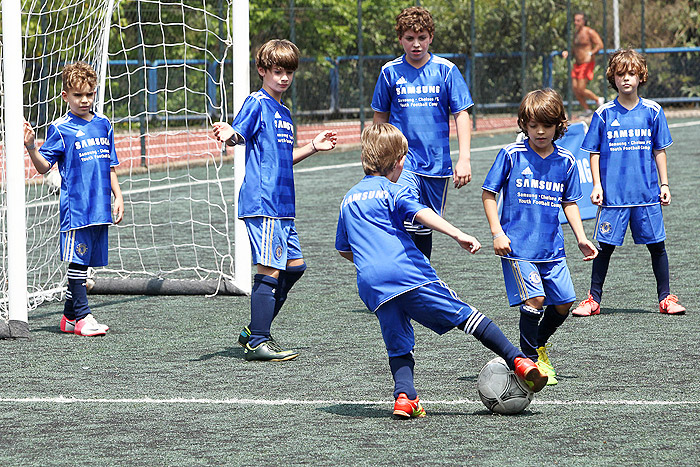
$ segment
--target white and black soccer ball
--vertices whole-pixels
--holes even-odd
[[[499,414],[518,414],[527,408],[534,397],[534,393],[529,388],[526,383],[516,376],[501,357],[497,357],[485,364],[479,374],[477,381],[477,389],[481,400],[488,409]]]

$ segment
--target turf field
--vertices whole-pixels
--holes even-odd
[[[338,206],[344,193],[362,177],[357,150],[318,156],[297,166],[297,226],[309,267],[274,324],[273,334],[283,345],[303,351],[296,361],[281,363],[246,362],[234,339],[249,317],[248,297],[179,297],[91,296],[92,311],[112,328],[105,338],[84,338],[61,334],[57,326],[63,309],[57,303],[41,306],[30,314],[31,341],[0,341],[0,462],[4,465],[539,465],[699,465],[700,418],[700,299],[697,232],[700,222],[697,193],[700,164],[700,121],[671,119],[674,144],[668,152],[672,204],[664,210],[673,290],[690,312],[684,316],[659,315],[648,251],[629,239],[613,254],[601,316],[569,319],[553,337],[551,357],[561,383],[538,394],[530,409],[518,416],[492,416],[478,400],[475,383],[479,368],[494,355],[458,330],[439,337],[423,328],[416,328],[416,386],[428,414],[426,419],[403,421],[391,419],[392,382],[376,318],[364,308],[356,293],[354,267],[333,250]],[[514,140],[513,133],[473,137],[473,180],[465,189],[449,191],[447,219],[484,242],[484,250],[471,257],[446,236],[435,235],[433,263],[440,275],[460,296],[493,319],[516,342],[518,311],[507,306],[499,261],[492,255],[490,235],[481,204],[481,184],[499,146]],[[569,227],[565,226],[569,263],[579,299],[586,297],[591,264],[582,262]],[[588,234],[593,227],[593,220],[584,222]]]

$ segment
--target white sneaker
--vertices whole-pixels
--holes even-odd
[[[105,326],[98,323],[92,314],[89,314],[82,319],[77,321],[75,325],[74,333],[78,335],[91,337],[94,336],[100,336],[106,334]]]
[[[76,321],[68,319],[64,314],[62,317],[60,324],[60,328],[62,332],[73,334],[75,331]],[[108,331],[110,329],[109,326],[102,324],[98,324],[104,328],[104,331]]]

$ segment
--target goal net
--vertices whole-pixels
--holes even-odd
[[[248,249],[247,238],[237,244],[234,233],[239,229],[233,205],[235,196],[233,150],[227,153],[211,135],[212,122],[227,119],[233,111],[231,50],[232,42],[231,0],[168,1],[144,0],[23,0],[22,5],[22,28],[25,116],[35,128],[39,146],[42,142],[49,124],[69,110],[61,97],[61,72],[64,64],[82,60],[92,64],[99,78],[95,109],[108,117],[114,126],[119,178],[125,202],[125,219],[109,231],[109,266],[96,269],[89,283],[93,293],[240,294],[249,291],[250,269],[235,262],[238,249]],[[58,243],[60,178],[55,167],[45,176],[37,174],[25,152],[28,287],[30,308],[46,300],[61,300],[66,285],[65,266],[59,259]],[[6,315],[6,298],[5,183],[0,200],[3,215],[0,224],[2,264],[0,282],[3,300],[0,309]],[[18,117],[2,114],[2,120]]]

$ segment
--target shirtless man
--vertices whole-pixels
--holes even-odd
[[[590,116],[593,112],[588,105],[587,100],[591,99],[602,105],[602,99],[595,95],[591,90],[587,89],[588,82],[592,80],[594,75],[595,60],[594,59],[596,53],[604,47],[603,43],[599,34],[594,30],[586,25],[586,18],[584,13],[575,13],[574,18],[575,35],[573,46],[573,52],[575,63],[571,74],[572,78],[573,93],[579,102],[583,110],[585,116]],[[565,60],[568,56],[568,51],[563,51],[562,56]]]

